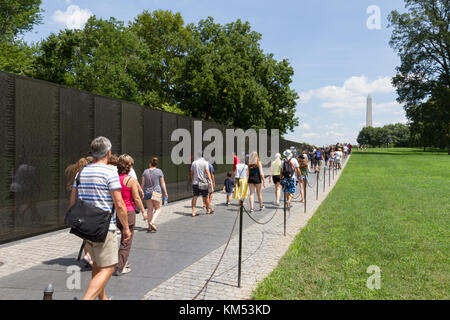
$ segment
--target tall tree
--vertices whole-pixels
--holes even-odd
[[[407,107],[418,104],[442,87],[450,87],[450,81],[450,0],[406,0],[406,7],[410,12],[401,14],[396,11],[391,12],[389,19],[390,24],[393,28],[390,44],[398,53],[402,63],[397,69],[397,74],[392,81],[397,89],[399,102],[405,103]]]
[[[83,30],[65,30],[56,35],[52,34],[40,44],[40,52],[35,63],[36,77],[42,79],[117,98],[125,99],[139,103],[143,103],[143,97],[140,92],[136,79],[141,78],[141,74],[149,60],[148,48],[142,40],[127,28],[125,28],[122,22],[112,18],[108,20],[97,19],[94,15],[88,21]]]
[[[293,71],[286,60],[278,64],[271,56],[265,55],[259,45],[261,35],[252,30],[248,22],[237,21],[223,26],[214,22],[212,17],[199,22],[197,26],[191,26],[193,33],[193,41],[185,60],[182,74],[177,86],[177,98],[181,107],[193,116],[243,128],[257,128],[280,129],[281,134],[294,127],[298,120],[294,117],[297,94],[289,88]]]
[[[450,111],[450,105],[448,104],[450,100],[450,89],[447,93],[446,97],[437,97],[437,99],[431,99],[426,102],[410,107],[407,112],[408,119],[411,119],[411,134],[416,144],[425,148],[430,146],[434,146],[444,148],[449,145],[450,135],[449,137],[450,127],[449,129],[450,123],[442,120],[442,105],[447,105],[447,108],[443,111],[447,113],[444,117],[448,119]]]
[[[30,46],[26,43],[20,40],[17,40],[12,42],[4,41],[6,42],[0,42],[0,70],[18,74],[28,76],[32,75],[33,67],[33,61],[36,50],[36,46]]]
[[[42,20],[42,16],[40,6],[42,0],[0,0],[0,70],[6,71],[23,75],[30,75],[32,70],[33,56],[35,50],[34,46],[30,46],[19,38],[21,35],[32,29],[34,25],[39,24]]]
[[[450,88],[450,0],[405,0],[408,12],[401,14],[396,11],[391,12],[389,17],[390,25],[393,29],[390,44],[398,53],[402,63],[397,69],[397,74],[393,79],[393,83],[397,90],[399,102],[404,104],[407,115],[411,121],[418,119],[417,110],[425,110],[429,107],[420,105],[426,102],[432,103],[437,122],[418,125],[416,127],[426,127],[435,126],[436,128],[427,132],[442,132],[437,128],[449,128],[450,119],[449,114],[450,102],[448,98],[448,92]],[[439,144],[440,135],[431,137],[435,144]],[[422,117],[424,122],[430,117]],[[447,144],[450,153],[450,145],[448,139]],[[448,137],[448,131],[444,134]]]
[[[180,13],[173,13],[170,11],[156,10],[152,12],[145,11],[136,17],[134,21],[130,26],[131,31],[138,35],[147,45],[152,58],[151,63],[147,63],[143,74],[143,78],[139,79],[139,84],[140,90],[144,96],[144,103],[150,106],[158,108],[163,104],[175,105],[175,84],[180,75],[181,67],[191,41],[192,35],[190,29],[184,26],[184,21]]]

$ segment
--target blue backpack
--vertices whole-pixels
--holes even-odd
[[[322,155],[320,151],[316,151],[315,153],[316,157],[316,159],[319,159],[319,161],[322,157]]]

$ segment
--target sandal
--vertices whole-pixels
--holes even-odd
[[[120,273],[117,269],[113,274],[115,276],[121,276],[130,272],[131,272],[131,269],[127,267],[125,267]]]
[[[155,232],[158,231],[158,230],[154,224],[152,222],[150,225],[151,229],[155,231]]]

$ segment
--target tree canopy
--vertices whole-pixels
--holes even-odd
[[[450,146],[449,132],[450,112],[450,5],[450,0],[405,0],[408,12],[401,14],[394,10],[389,17],[390,25],[393,29],[390,44],[398,53],[402,64],[397,69],[397,74],[393,79],[393,83],[397,90],[399,102],[404,104],[407,116],[412,123],[412,127],[416,135],[424,135],[419,140],[432,146]],[[434,116],[429,112],[432,108]]]
[[[263,52],[260,43],[262,35],[253,30],[248,22],[236,21],[223,25],[216,23],[211,16],[194,24],[185,25],[182,15],[169,11],[157,10],[152,12],[144,11],[125,27],[123,22],[112,18],[105,20],[91,17],[82,30],[63,30],[52,34],[32,48],[22,42],[22,50],[29,57],[27,61],[13,63],[13,56],[1,54],[0,59],[1,69],[117,98],[125,99],[155,108],[188,115],[246,129],[253,128],[279,129],[281,135],[291,131],[298,123],[295,113],[298,94],[290,87],[294,71],[288,60],[277,61],[272,54]],[[25,24],[21,30],[31,27]],[[33,21],[38,22],[39,14]]]
[[[32,58],[35,52],[35,47],[29,45],[20,39],[20,35],[32,29],[34,25],[39,24],[42,19],[41,9],[40,8],[41,0],[0,0],[0,70],[4,70],[23,75],[31,74],[33,60]]]
[[[395,124],[389,124],[382,127],[364,127],[359,133],[357,138],[357,142],[361,145],[366,145],[374,146],[382,147],[380,146],[392,145],[395,147],[406,147],[414,145],[414,142],[411,138],[410,129],[408,125],[399,123]]]
[[[0,41],[11,40],[15,39],[19,35],[31,30],[35,24],[41,23],[42,18],[40,6],[41,4],[41,0],[0,0]]]

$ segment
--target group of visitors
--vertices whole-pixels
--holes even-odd
[[[266,182],[261,162],[256,151],[250,153],[250,155],[244,153],[239,159],[235,153],[234,156],[234,161],[233,176],[230,172],[226,181],[228,186],[227,195],[227,204],[229,204],[229,199],[232,197],[237,200],[243,200],[247,198],[249,193],[250,213],[255,212],[254,208],[255,192],[259,202],[259,212],[265,209],[262,196],[262,188],[266,188]],[[230,181],[232,175],[234,178],[234,183]],[[234,186],[234,191],[231,190],[231,186]]]
[[[234,154],[235,160],[233,174],[229,172],[224,183],[224,190],[227,194],[226,204],[229,205],[231,197],[239,201],[249,198],[250,213],[254,213],[255,209],[254,205],[255,199],[255,194],[257,195],[259,204],[259,211],[265,210],[262,194],[262,189],[267,187],[262,165],[256,150],[248,155],[243,155],[240,160]],[[289,149],[283,152],[284,157],[283,160],[278,152],[275,156],[275,160],[271,163],[268,184],[274,183],[275,189],[275,199],[274,203],[276,206],[280,205],[280,199],[283,187],[287,191],[286,198],[289,208],[292,207],[292,200],[297,187],[300,183],[301,202],[304,202],[304,190],[303,181],[311,171],[308,162],[306,151],[300,157],[301,161],[299,163],[292,150]]]
[[[71,187],[69,207],[73,207],[78,199],[112,214],[110,221],[109,231],[104,242],[85,241],[85,261],[92,266],[92,279],[83,298],[89,300],[98,298],[102,300],[107,300],[105,287],[112,275],[120,276],[131,272],[131,266],[128,260],[132,244],[136,220],[136,213],[142,212],[144,220],[148,220],[148,232],[157,232],[156,220],[161,211],[162,192],[166,200],[168,197],[163,173],[158,167],[158,158],[152,158],[149,164],[149,168],[145,170],[140,184],[133,168],[135,160],[129,155],[125,154],[118,156],[111,154],[111,142],[106,137],[98,137],[91,142],[91,152],[92,156],[81,159],[66,169],[67,191]],[[120,230],[121,238],[119,247],[116,238],[116,229]],[[142,199],[146,202],[147,210],[145,209]]]
[[[320,172],[322,168],[328,166],[330,169],[335,168],[340,169],[342,168],[341,161],[345,160],[346,157],[351,154],[352,150],[352,146],[348,143],[342,144],[337,143],[336,145],[331,145],[324,147],[320,147],[312,146],[307,150],[306,154],[310,163],[310,167],[313,168],[315,173]]]
[[[66,169],[67,189],[70,193],[70,201],[69,208],[73,207],[78,199],[100,209],[111,213],[109,230],[104,242],[96,242],[85,240],[85,261],[92,266],[92,279],[83,298],[107,300],[105,287],[112,275],[120,276],[131,272],[131,266],[128,260],[132,244],[136,222],[136,214],[140,212],[148,223],[148,232],[157,232],[156,219],[160,215],[162,200],[167,200],[168,196],[163,171],[158,168],[158,158],[154,157],[149,161],[149,166],[142,174],[140,184],[134,169],[134,160],[129,154],[113,155],[111,142],[106,137],[98,137],[91,142],[91,156],[80,160]],[[325,149],[321,148],[306,149],[299,155],[296,150],[288,149],[283,152],[284,159],[278,152],[270,166],[269,184],[275,183],[275,205],[279,205],[282,191],[286,191],[286,203],[290,209],[297,186],[300,188],[301,202],[305,201],[305,183],[311,170],[310,162],[312,158],[316,173],[328,160],[331,167],[335,162],[340,168],[340,159],[351,151],[351,146],[338,146]],[[234,154],[233,173],[228,171],[223,190],[226,194],[226,205],[230,205],[231,198],[241,201],[249,198],[250,214],[255,211],[255,193],[259,203],[259,211],[265,210],[261,190],[267,186],[262,164],[257,152],[253,151],[249,154],[242,154],[241,159]],[[200,151],[188,169],[193,192],[192,205],[192,216],[196,217],[196,205],[198,197],[202,196],[207,216],[214,213],[211,203],[216,184],[212,159],[206,160]],[[116,229],[120,230],[120,245],[116,242]]]

